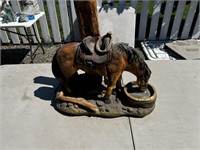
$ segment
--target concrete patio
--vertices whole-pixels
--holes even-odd
[[[199,150],[200,148],[200,60],[182,60],[180,61],[147,61],[148,64],[152,71],[152,76],[149,82],[156,87],[158,95],[155,110],[149,115],[143,118],[132,118],[124,117],[109,119],[82,116],[80,117],[71,117],[63,115],[56,111],[51,105],[51,101],[54,97],[54,88],[59,84],[53,76],[51,72],[51,64],[10,65],[6,65],[0,66],[0,108],[1,112],[0,117],[0,149],[3,150]],[[136,79],[130,74],[126,72],[123,75],[123,81],[126,83]]]

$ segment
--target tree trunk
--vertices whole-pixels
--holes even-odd
[[[79,28],[81,36],[82,39],[86,37],[87,36],[91,36],[96,37],[97,40],[100,35],[98,20],[98,17],[97,4],[96,0],[90,0],[84,1],[76,0],[78,1],[74,1],[76,13],[77,15],[79,26]]]

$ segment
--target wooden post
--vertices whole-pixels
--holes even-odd
[[[78,19],[80,34],[82,39],[88,36],[91,36],[96,38],[96,41],[100,35],[98,20],[97,2],[96,0],[89,0],[85,1],[75,0],[74,2],[76,13]],[[102,78],[101,76],[95,75],[92,76],[88,74],[89,78],[94,78],[100,84],[101,84]]]
[[[97,3],[97,1],[95,0],[89,0],[85,1],[75,0],[74,2],[77,18],[78,18],[79,28],[81,36],[82,39],[86,37],[87,36],[92,36],[98,38],[100,35],[98,20]]]

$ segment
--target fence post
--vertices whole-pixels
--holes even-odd
[[[149,40],[155,40],[156,38],[157,31],[158,29],[157,30],[160,15],[160,11],[162,2],[161,0],[155,0],[154,3],[154,8],[152,16],[151,24],[150,27]]]
[[[50,19],[52,30],[53,35],[54,39],[54,42],[59,43],[61,42],[60,30],[59,28],[57,15],[56,11],[55,2],[54,0],[47,0],[46,2],[48,7],[48,11]]]
[[[131,5],[135,10],[136,13],[137,7],[138,0],[131,0]]]
[[[167,39],[167,35],[170,22],[172,12],[173,8],[174,2],[173,0],[168,0],[166,3],[164,14],[161,28],[159,38],[159,40],[165,40]]]
[[[198,13],[198,18],[197,18],[195,26],[192,34],[192,38],[200,38],[200,13]],[[200,1],[199,4],[199,8],[197,8],[198,10],[196,11],[200,11]]]
[[[181,36],[181,39],[187,39],[189,36],[190,29],[194,18],[195,12],[199,10],[196,9],[198,4],[198,1],[194,0],[191,0],[189,11],[187,15],[187,16],[183,29]]]
[[[70,21],[68,13],[67,3],[66,0],[59,0],[58,3],[59,1],[59,6],[61,18],[62,26],[64,37],[64,41],[66,42],[70,42],[71,40],[70,30],[70,26],[69,21]]]
[[[79,41],[81,40],[80,35],[79,27],[76,14],[74,4],[74,0],[70,0],[69,2],[70,2],[71,13],[72,21],[72,28],[73,32],[74,36],[73,34],[74,39],[72,40]]]
[[[44,16],[41,16],[43,17],[39,19],[40,24],[42,33],[42,36],[45,43],[51,43],[52,42],[51,39],[48,26],[46,16],[45,14]],[[37,0],[39,6],[41,11],[45,12],[43,2],[43,0]]]
[[[138,40],[144,40],[146,35],[147,20],[148,16],[149,1],[143,0],[142,3],[142,10],[140,16],[139,31]]]
[[[180,27],[180,26],[182,19],[183,14],[186,2],[186,0],[183,0],[178,2],[178,6],[174,20],[170,36],[170,39],[176,40],[178,38],[178,34]]]
[[[19,36],[16,34],[10,33],[11,38],[13,43],[16,44],[20,44]],[[13,11],[18,12],[19,12],[19,9],[16,8],[19,8],[19,3],[16,1],[11,0],[10,2],[11,2],[12,7]],[[15,32],[17,32],[16,28],[8,28],[8,30]],[[24,31],[20,29],[20,32],[22,32]]]
[[[0,30],[0,34],[1,32],[0,37],[0,38],[3,44],[4,43],[10,43],[10,41],[5,31]]]

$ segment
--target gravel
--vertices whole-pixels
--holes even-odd
[[[30,57],[29,52],[30,48],[29,45],[2,45],[0,46],[1,58],[1,65],[8,64],[29,64],[30,62]],[[56,52],[56,51],[61,45],[62,44],[58,44],[54,45],[43,45],[45,52],[45,54],[44,55],[41,48],[40,48],[37,50],[34,56],[34,63],[51,63],[53,57]],[[35,49],[37,46],[38,45],[33,45],[33,49]]]

